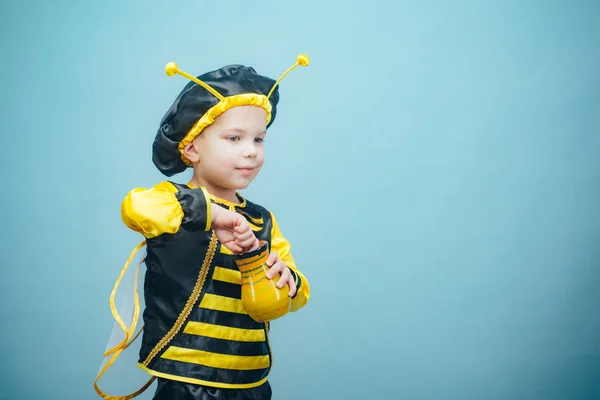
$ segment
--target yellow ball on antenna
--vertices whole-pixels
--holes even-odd
[[[167,64],[165,70],[167,75],[170,76],[174,76],[178,71],[178,67],[176,63],[175,62],[171,62]]]
[[[309,57],[305,54],[300,54],[299,56],[298,54],[297,60],[298,64],[302,66],[308,66],[310,62],[310,61]]]

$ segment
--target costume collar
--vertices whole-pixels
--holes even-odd
[[[214,195],[207,191],[206,191],[212,201],[219,204],[224,205],[230,208],[236,208],[234,207],[242,208],[246,207],[246,199],[237,192],[235,193],[237,198],[239,199],[239,203],[237,203],[224,199],[218,197]],[[199,188],[191,182],[188,182],[187,185],[190,189]]]

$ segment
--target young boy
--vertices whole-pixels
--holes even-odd
[[[307,303],[311,292],[306,278],[296,267],[290,251],[290,244],[281,233],[277,221],[270,211],[243,198],[237,191],[247,187],[259,173],[265,158],[263,143],[267,129],[274,121],[279,97],[278,88],[280,80],[295,67],[308,65],[308,58],[303,55],[277,81],[260,75],[252,68],[239,65],[228,66],[194,78],[182,71],[173,63],[167,65],[167,75],[180,74],[190,79],[162,120],[153,145],[153,162],[164,175],[170,176],[193,167],[193,177],[186,185],[165,181],[149,189],[137,188],[128,193],[122,204],[122,217],[125,224],[145,237],[147,249],[146,261],[144,326],[138,366],[159,380],[154,400],[231,399],[271,399],[271,390],[267,378],[271,365],[271,351],[268,339],[269,324],[254,321],[245,311],[241,301],[240,273],[231,255],[257,248],[259,240],[269,242],[268,279],[277,279],[277,287],[288,285],[292,311],[297,311]]]

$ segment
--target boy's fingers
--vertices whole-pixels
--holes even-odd
[[[243,240],[236,239],[236,242],[237,244],[245,249],[251,248],[255,241],[254,237],[253,236]]]
[[[245,240],[250,239],[254,237],[254,235],[251,230],[249,230],[247,231],[242,233],[234,232],[234,236],[235,236],[237,240]]]
[[[288,293],[289,298],[290,297],[293,297],[296,293],[297,289],[295,281],[293,277],[290,273],[290,277],[288,283],[290,290]]]
[[[268,257],[267,260],[267,264],[270,268],[278,259],[278,253],[276,252],[271,252]]]
[[[282,262],[276,262],[273,266],[272,265],[268,271],[267,271],[266,275],[268,279],[272,279],[277,273],[282,273],[284,268],[285,268],[285,264]]]
[[[280,278],[276,285],[278,289],[279,288],[282,288],[289,280],[291,275],[289,271],[290,270],[286,268],[282,273]]]
[[[234,214],[235,214],[234,230],[236,230],[239,232],[244,232],[250,229],[250,227],[246,219],[240,215],[236,213],[232,212]]]
[[[234,253],[240,253],[244,250],[241,247],[233,242],[226,244],[226,246],[227,248]]]
[[[242,219],[240,223],[235,225],[234,228],[234,232],[239,233],[244,233],[252,230],[244,219]]]

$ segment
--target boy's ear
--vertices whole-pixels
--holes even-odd
[[[194,141],[189,142],[184,149],[184,155],[189,161],[193,163],[197,163],[199,160],[200,155],[195,146]]]

